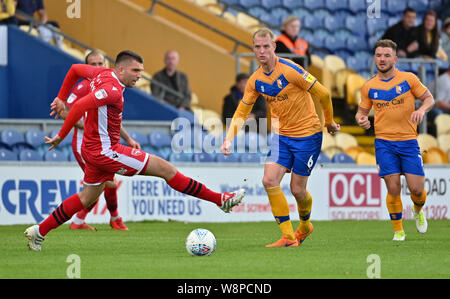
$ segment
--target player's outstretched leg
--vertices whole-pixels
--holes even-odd
[[[411,198],[414,204],[412,208],[412,210],[414,217],[416,221],[416,227],[418,232],[421,233],[426,233],[427,231],[428,225],[427,220],[423,211],[423,206],[425,203],[427,195],[427,190],[426,192],[425,188],[421,195],[417,195],[412,193]]]
[[[58,227],[67,221],[70,220],[73,215],[84,208],[92,205],[97,199],[103,190],[104,184],[96,186],[89,186],[85,185],[82,191],[69,197],[65,200],[40,224],[31,226],[25,230],[25,235],[28,240],[27,246],[32,250],[39,251],[46,235],[49,231]]]
[[[245,194],[245,190],[243,189],[237,190],[232,192],[218,193],[211,190],[201,183],[189,177],[185,176],[181,173],[169,162],[153,155],[149,155],[149,160],[147,164],[147,167],[142,174],[152,176],[156,176],[165,179],[168,185],[177,191],[214,203],[226,213],[231,212],[232,208],[240,204]]]
[[[118,207],[117,191],[118,185],[115,178],[114,181],[110,181],[106,182],[104,191],[104,195],[106,202],[107,208],[110,213],[110,225],[114,230],[129,231],[128,227],[124,224],[122,218],[119,214]]]

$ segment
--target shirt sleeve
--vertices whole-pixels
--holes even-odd
[[[289,72],[290,80],[288,78],[288,81],[293,82],[302,89],[308,91],[314,86],[317,81],[317,79],[311,74],[305,70],[300,66],[296,65],[296,68],[290,70]]]
[[[67,99],[66,104],[69,108],[71,108],[77,100],[90,93],[90,85],[89,81],[85,80],[84,80],[75,86]]]
[[[122,92],[117,88],[113,86],[103,86],[101,89],[97,89],[91,93],[96,104],[97,108],[102,106],[109,105],[115,105],[119,103],[122,99]]]
[[[412,94],[417,98],[421,98],[425,93],[428,89],[426,86],[422,84],[422,83],[416,75],[411,73],[409,81],[410,81],[410,85]]]
[[[74,64],[69,70],[66,76],[58,94],[58,98],[64,101],[66,101],[72,88],[78,80],[83,79],[87,79],[91,80],[98,74],[108,68],[95,67],[83,64]]]
[[[245,104],[249,105],[253,105],[256,101],[260,94],[259,93],[256,89],[255,85],[255,81],[254,78],[251,77],[247,82],[245,90],[244,95],[241,101]]]
[[[373,103],[371,99],[369,97],[369,89],[367,85],[368,84],[364,84],[361,90],[361,101],[359,105],[359,107],[369,110],[372,108]]]

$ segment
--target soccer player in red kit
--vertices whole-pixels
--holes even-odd
[[[49,151],[57,146],[67,135],[79,119],[87,112],[85,123],[82,147],[82,156],[85,162],[84,186],[80,192],[67,198],[40,224],[31,226],[25,230],[29,249],[37,251],[41,250],[42,242],[49,231],[58,227],[83,208],[91,206],[97,199],[104,189],[106,181],[113,181],[115,173],[127,176],[132,176],[138,174],[163,178],[169,186],[178,191],[216,204],[219,208],[228,213],[241,202],[245,194],[245,190],[241,189],[230,193],[218,193],[211,190],[201,183],[180,173],[172,164],[165,160],[137,149],[120,144],[120,131],[124,101],[123,92],[126,87],[133,87],[140,78],[143,70],[143,59],[136,53],[129,51],[123,51],[117,55],[114,69],[95,67],[79,64],[72,65],[64,81],[57,98],[51,104],[52,114],[61,112],[56,111],[57,102],[66,100],[73,85],[81,78],[91,79],[91,92],[75,103],[69,112],[59,133],[51,138],[45,137],[46,143],[51,145]]]
[[[118,184],[115,178],[114,181],[107,181],[105,184],[104,195],[108,209],[110,213],[110,225],[115,230],[128,230],[122,219],[119,215],[117,200],[117,190]],[[74,87],[65,104],[61,101],[56,102],[57,105],[56,110],[61,112],[58,115],[65,120],[69,110],[76,102],[76,101],[89,94],[91,90],[89,80],[84,79]],[[85,163],[81,155],[81,149],[83,137],[84,121],[84,116],[80,121],[75,124],[72,142],[72,149],[75,157],[80,167],[84,172]],[[97,229],[85,223],[85,219],[88,214],[96,204],[96,202],[89,207],[83,209],[74,216],[70,225],[70,229],[83,229],[95,231]],[[99,51],[92,51],[85,57],[85,64],[97,67],[105,67],[105,57]],[[131,147],[140,149],[140,144],[130,137],[129,135],[123,127],[121,126],[120,135],[127,143]]]

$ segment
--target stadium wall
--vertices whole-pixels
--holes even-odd
[[[170,220],[194,222],[221,222],[274,221],[266,194],[261,182],[263,171],[262,165],[248,165],[186,164],[177,166],[181,172],[198,180],[213,190],[224,192],[242,188],[248,190],[243,202],[229,214],[225,214],[213,204],[176,192],[168,186],[164,180],[154,177],[145,177],[141,176],[129,177],[117,176],[119,185],[118,192],[119,211],[125,221],[160,220],[166,221]],[[0,163],[0,225],[39,223],[51,213],[64,199],[80,190],[80,181],[83,175],[79,167],[73,164],[31,163],[11,163]],[[308,183],[308,188],[314,200],[311,220],[342,220],[346,219],[365,220],[389,220],[385,199],[387,192],[383,182],[378,178],[376,166],[352,166],[324,164],[316,167]],[[425,186],[428,191],[427,201],[424,210],[428,219],[448,219],[450,215],[450,169],[445,167],[425,165],[426,182]],[[109,214],[102,194],[99,202],[86,219],[88,223],[109,223]],[[288,200],[292,219],[298,220],[296,203],[289,191],[290,176],[286,174],[281,186]],[[402,178],[403,219],[412,219],[412,203],[404,179]]]
[[[82,62],[57,48],[34,37],[13,26],[8,26],[8,67],[0,67],[0,79],[6,78],[4,82],[9,83],[5,86],[1,83],[0,92],[2,99],[0,106],[4,112],[0,112],[0,116],[4,118],[18,118],[35,119],[40,118],[45,119],[49,117],[49,105],[56,96],[68,70],[72,64]],[[156,99],[137,89],[127,89],[124,93],[126,100],[123,116],[124,120],[172,120],[180,116],[178,110],[169,105],[159,103]],[[186,116],[193,121],[193,116]]]
[[[188,74],[191,88],[199,97],[200,105],[204,108],[221,112],[224,97],[234,83],[235,75],[235,58],[225,49],[158,15],[148,15],[143,7],[124,0],[101,0],[81,1],[81,18],[67,18],[66,11],[70,3],[58,0],[46,0],[45,3],[50,19],[57,20],[63,31],[80,41],[95,48],[102,50],[112,57],[116,56],[119,51],[126,49],[134,50],[142,55],[145,60],[145,72],[153,74],[163,68],[163,56],[166,51],[172,49],[178,50],[181,56],[179,69]]]

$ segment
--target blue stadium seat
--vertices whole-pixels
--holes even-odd
[[[325,5],[324,0],[305,0],[304,3],[305,7],[309,9],[311,11],[313,11],[320,8],[325,8]]]
[[[334,15],[332,15],[330,16],[325,18],[324,21],[324,28],[331,32],[335,32],[336,30],[345,28],[345,19]]]
[[[294,15],[303,21],[303,19],[305,16],[310,14],[309,10],[303,7],[297,7],[292,10],[292,14]]]
[[[367,9],[367,3],[366,1],[356,0],[348,0],[348,6],[350,11],[356,14],[360,13],[361,12],[365,12]]]
[[[56,150],[51,150],[46,153],[44,157],[44,160],[48,162],[67,162],[68,160],[68,156],[63,153],[62,151]]]
[[[325,30],[320,29],[314,31],[314,38],[310,43],[315,46],[323,48],[325,46],[326,42],[326,41],[330,36],[330,34]]]
[[[369,49],[366,39],[362,39],[358,37],[354,36],[350,36],[346,41],[347,48],[354,52],[357,51],[365,50]]]
[[[215,160],[216,162],[225,163],[236,163],[240,161],[239,158],[239,154],[235,153],[233,153],[229,155],[224,155],[220,153],[216,155]]]
[[[18,157],[16,153],[5,148],[0,148],[0,161],[17,161]]]
[[[383,32],[387,29],[388,25],[388,19],[386,18],[368,18],[367,21],[367,31],[369,35],[373,35],[378,32],[380,31],[384,31]]]
[[[11,129],[6,129],[1,132],[0,138],[0,142],[8,146],[8,147],[12,149],[14,145],[21,144],[25,143],[25,139],[23,134],[14,129],[10,128]]]
[[[346,39],[341,37],[335,36],[331,36],[329,37],[328,37],[325,43],[325,47],[330,51],[334,53],[335,52],[339,50],[347,50]]]
[[[305,6],[304,5],[304,0],[282,0],[282,5],[287,8],[292,10],[297,8]]]
[[[262,5],[260,0],[239,0],[239,5],[247,9],[251,7],[258,6]]]
[[[156,130],[149,133],[148,138],[148,144],[156,148],[163,147],[170,147],[171,145],[172,137],[167,133],[163,131]]]
[[[147,144],[149,143],[148,138],[144,133],[137,131],[131,131],[127,133],[130,135],[131,139],[132,138],[142,146]]]
[[[401,13],[407,8],[408,2],[404,0],[388,0],[386,4],[387,4],[387,10],[390,14],[391,15],[396,15]]]
[[[349,30],[354,33],[358,34],[360,37],[365,38],[367,31],[366,21],[367,17],[364,15],[365,16],[359,15],[355,15],[357,16],[349,16],[349,17],[345,19],[344,24],[345,24],[345,28]]]
[[[344,10],[348,9],[348,2],[345,0],[325,0],[325,6],[329,11],[334,12],[338,10]]]
[[[332,159],[332,162],[335,163],[355,164],[355,162],[353,158],[348,155],[344,153],[338,153],[334,155]]]
[[[240,154],[239,161],[243,163],[257,163],[261,162],[261,157],[259,154],[253,153],[243,153],[245,154]]]
[[[45,133],[40,130],[36,129],[31,129],[25,132],[25,142],[30,145],[34,147],[36,149],[40,146],[46,143],[44,137],[46,136]]]
[[[275,16],[271,14],[267,13],[268,14],[263,14],[260,18],[260,20],[274,27],[278,27],[281,26],[282,22],[283,21],[281,17],[276,15]]]
[[[283,5],[281,0],[261,0],[261,6],[268,10],[269,10],[275,7],[279,7]]]
[[[193,160],[193,155],[192,153],[188,153],[183,152],[179,153],[171,153],[169,157],[169,161],[172,162],[192,162]]]
[[[194,153],[193,156],[193,161],[196,162],[213,162],[215,161],[214,156],[213,154],[207,153]]]
[[[36,150],[25,149],[25,150],[20,151],[19,156],[19,160],[22,161],[43,161],[43,158],[41,154]]]
[[[267,13],[267,12],[264,8],[259,6],[254,6],[256,7],[252,7],[247,10],[248,14],[249,14],[259,19],[261,19],[263,15],[266,15]]]
[[[322,164],[331,163],[332,163],[332,160],[325,154],[321,152],[319,155],[319,156],[316,163]]]
[[[67,146],[71,146],[72,142],[73,134],[73,132],[71,131],[58,146],[60,148]],[[53,137],[57,135],[58,134],[60,130],[58,129],[57,129],[50,132],[49,137]]]

